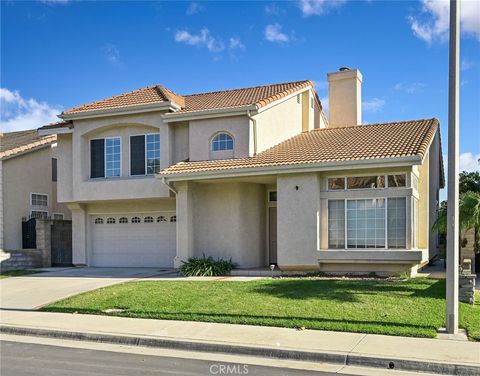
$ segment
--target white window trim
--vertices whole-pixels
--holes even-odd
[[[223,130],[213,134],[210,140],[209,144],[210,152],[215,153],[217,153],[234,152],[236,143],[234,136],[229,132],[224,130]],[[225,134],[231,137],[233,144],[232,149],[218,150],[213,150],[213,142],[215,138],[221,134]]]
[[[384,196],[380,197],[365,197],[337,199],[328,199],[327,201],[335,200],[339,201],[344,200],[344,222],[345,220],[344,229],[344,246],[343,250],[384,250],[389,250],[388,243],[388,198],[406,198],[406,207],[405,209],[408,215],[407,206],[409,201],[408,196],[396,197],[387,197]],[[347,248],[347,234],[348,229],[347,226],[347,201],[367,200],[371,200],[374,199],[385,199],[385,248]],[[394,250],[409,250],[408,245],[408,229],[409,219],[406,214],[405,223],[406,248],[391,248]],[[329,244],[328,233],[328,201],[327,204],[327,244]],[[413,239],[414,233],[411,236],[413,245]],[[410,214],[412,215],[413,209]],[[412,245],[411,249],[414,249]],[[336,250],[342,250],[341,248]]]
[[[60,219],[63,220],[64,218],[64,213],[61,213],[56,212],[52,213],[52,219],[56,218],[55,217],[56,214],[58,216],[59,214],[62,218]]]
[[[121,178],[123,174],[122,173],[123,168],[122,163],[122,137],[120,136],[110,136],[106,137],[91,138],[88,140],[89,146],[89,158],[88,156],[89,162],[89,179],[91,180],[110,179],[116,179]],[[106,148],[106,139],[116,139],[116,138],[120,139],[120,176],[115,176],[107,177],[106,174],[107,167]],[[104,142],[104,176],[102,177],[97,177],[93,178],[90,176],[91,172],[91,142],[89,142],[94,140],[103,140]]]
[[[160,148],[159,151],[161,153],[161,134],[160,132],[154,132],[152,133],[133,134],[129,136],[129,150],[128,154],[129,164],[129,176],[132,177],[140,177],[144,176],[151,177],[155,175],[156,174],[147,174],[147,167],[148,163],[147,156],[147,136],[150,135],[159,135]],[[131,170],[131,138],[136,136],[144,136],[144,142],[145,164],[145,172],[144,174],[140,174],[132,175]],[[161,154],[160,155],[159,159],[161,164]]]
[[[49,211],[47,210],[41,210],[31,209],[30,212],[30,218],[32,218],[33,211],[34,212],[39,212],[46,213],[47,219],[49,216]]]
[[[49,195],[46,193],[30,192],[30,206],[36,207],[40,207],[44,208],[45,207],[49,207],[50,199],[49,200]],[[34,205],[33,202],[33,195],[39,195],[46,196],[47,198],[47,205],[43,206],[44,205]],[[38,211],[42,211],[40,210],[35,210]]]
[[[122,177],[122,167],[123,169],[122,162],[122,137],[120,136],[110,136],[104,138],[104,178],[107,179],[113,179]],[[112,140],[113,139],[119,139],[120,143],[120,175],[118,176],[107,176],[107,146],[106,144],[108,139]]]

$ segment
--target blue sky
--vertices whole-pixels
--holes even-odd
[[[441,122],[445,150],[447,131],[448,69],[448,1],[356,1],[226,2],[95,2],[46,0],[42,1],[1,1],[1,128],[5,131],[37,127],[55,119],[55,115],[64,109],[142,87],[158,83],[182,94],[305,79],[314,80],[323,103],[327,104],[326,74],[342,66],[357,67],[363,74],[363,121],[368,123],[437,116]],[[480,2],[463,1],[461,53],[461,168],[468,170],[479,169],[476,160],[480,155]]]

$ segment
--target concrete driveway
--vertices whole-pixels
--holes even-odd
[[[55,270],[53,267],[51,271],[17,277],[12,277],[0,280],[0,308],[12,310],[27,310],[38,309],[45,305],[64,298],[92,290],[107,286],[150,277],[158,277],[164,275],[172,274],[172,270],[161,269],[157,268],[72,268]]]

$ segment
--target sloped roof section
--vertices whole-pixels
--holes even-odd
[[[271,85],[253,87],[205,93],[195,94],[185,96],[185,106],[180,112],[187,112],[226,108],[232,108],[250,105],[260,108],[299,90],[303,89],[309,86],[314,87],[311,81],[305,80],[303,81],[290,82]]]
[[[397,157],[424,156],[439,126],[438,119],[426,119],[336,128],[317,129],[297,135],[253,157],[238,159],[218,160],[191,162],[180,162],[161,171],[160,176],[170,176],[212,172],[227,170],[238,170],[252,168],[294,165],[303,165],[334,162],[367,160],[372,159],[385,159]]]
[[[63,114],[70,114],[84,112],[122,108],[131,106],[152,104],[172,101],[176,103],[180,106],[184,106],[184,99],[181,95],[176,94],[160,85],[154,85],[144,88],[143,88],[119,95],[73,108],[63,112]]]
[[[42,137],[38,135],[37,129],[33,130],[3,133],[0,134],[0,159],[35,150],[41,147],[45,147],[57,141],[56,135],[51,135]]]
[[[174,102],[180,107],[179,112],[192,112],[217,109],[233,108],[251,105],[260,108],[299,90],[309,87],[315,87],[311,81],[305,80],[300,81],[253,87],[212,92],[187,95],[182,96],[171,91],[160,85],[151,86],[108,98],[64,111],[63,114],[67,115],[99,110],[110,110],[135,106],[167,102],[167,101]]]

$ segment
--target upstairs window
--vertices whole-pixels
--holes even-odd
[[[31,205],[34,206],[38,206],[47,207],[48,205],[48,195],[45,194],[31,193]]]
[[[158,173],[160,170],[160,133],[155,134],[139,135],[130,137],[130,173],[132,176],[145,175],[152,175]]]
[[[90,140],[90,178],[111,177],[117,177],[121,176],[121,141],[120,137],[112,137],[110,138]]]
[[[56,158],[52,158],[51,163],[52,161],[52,182],[57,182],[57,160]]]
[[[221,133],[219,134],[213,138],[212,143],[212,151],[218,151],[233,150],[233,139],[229,134],[225,133]]]

